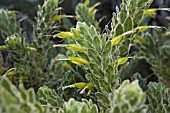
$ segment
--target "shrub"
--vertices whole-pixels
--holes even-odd
[[[164,44],[160,45],[152,36],[152,34],[142,33],[150,28],[157,29],[162,28],[158,26],[142,26],[142,21],[146,14],[153,14],[156,9],[148,9],[152,2],[152,0],[123,0],[119,7],[113,15],[110,24],[106,25],[105,30],[101,32],[101,28],[99,26],[99,21],[95,19],[96,7],[100,4],[98,3],[90,7],[89,0],[87,0],[83,3],[79,3],[76,8],[76,17],[77,21],[75,29],[73,26],[69,31],[56,32],[61,24],[61,19],[67,17],[74,17],[69,15],[63,15],[59,14],[60,8],[58,7],[59,1],[57,0],[45,0],[43,5],[39,7],[36,19],[36,23],[33,27],[33,39],[29,40],[27,36],[20,26],[19,20],[17,22],[15,11],[11,14],[11,11],[0,9],[0,28],[2,36],[4,39],[4,44],[0,46],[0,50],[8,52],[5,54],[0,53],[0,59],[1,63],[0,70],[1,77],[0,90],[0,111],[6,113],[10,112],[51,113],[103,113],[142,113],[159,112],[161,108],[165,113],[169,111],[168,105],[169,100],[165,102],[165,98],[169,98],[168,90],[159,83],[154,84],[150,83],[146,95],[136,80],[131,82],[128,80],[122,80],[120,76],[122,70],[129,66],[128,62],[136,57],[131,54],[131,47],[137,39],[142,41],[137,44],[141,47],[136,46],[141,50],[139,55],[144,55],[161,82],[168,86],[168,80],[169,67],[167,59],[169,58],[169,46]],[[61,38],[67,40],[62,44],[55,44],[55,41],[51,40],[52,36],[55,38]],[[53,47],[65,47],[66,49],[62,54]],[[157,96],[162,103],[159,104],[157,100],[154,100],[154,96]],[[161,95],[155,95],[155,87],[158,91]],[[146,79],[142,79],[142,77],[138,76],[141,80],[145,81],[144,86],[146,83]],[[146,96],[147,96],[150,104],[146,103]]]

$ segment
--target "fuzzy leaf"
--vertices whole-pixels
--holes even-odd
[[[77,44],[68,44],[67,43],[66,48],[70,50],[77,51],[86,52],[86,50],[82,47]]]
[[[88,65],[89,63],[89,61],[85,60],[85,59],[72,56],[73,57],[68,57],[70,61],[76,64],[83,64]]]
[[[110,41],[112,42],[112,46],[119,44],[123,37],[123,35],[120,35],[115,37]]]

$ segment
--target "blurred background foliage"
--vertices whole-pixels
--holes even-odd
[[[17,15],[17,19],[22,21],[21,22],[21,26],[24,32],[25,30],[28,38],[32,39],[33,33],[32,35],[33,31],[32,25],[34,25],[35,21],[36,13],[38,9],[38,5],[42,5],[44,1],[45,0],[0,0],[0,9],[4,9],[15,10],[19,12]],[[150,82],[151,81],[157,81],[157,77],[153,75],[153,71],[150,69],[150,65],[143,59],[141,60],[132,60],[130,61],[130,65],[125,69],[124,70],[121,75],[122,80],[129,78],[133,79],[133,78],[137,77],[137,78],[142,80],[141,76],[136,76],[137,71],[140,75],[144,78],[149,75],[151,75],[152,76],[148,78]],[[112,13],[116,11],[116,6],[120,7],[119,6],[121,2],[121,0],[91,0],[91,5],[93,5],[98,2],[101,2],[101,6],[100,4],[97,9],[96,17],[98,20],[103,17],[105,17],[103,21],[100,24],[101,30],[105,30],[105,25],[109,24],[112,16]],[[169,20],[166,19],[167,16],[170,16],[169,12],[165,11],[158,11],[156,12],[157,14],[154,18],[149,16],[143,19],[143,23],[146,25],[153,25],[168,27]],[[61,14],[71,15],[75,15],[75,9],[76,5],[80,2],[82,2],[85,0],[61,0],[60,6],[62,7]],[[76,19],[68,18],[64,18],[62,22],[62,26],[60,28],[61,31],[70,29],[70,27],[74,27],[76,23]],[[153,5],[152,3],[151,8],[160,8],[158,7],[165,8],[169,8],[170,6],[170,0],[153,0]],[[3,38],[0,38],[0,45],[3,45]],[[54,39],[58,42],[55,43],[61,43],[59,39]],[[133,47],[132,52],[138,51],[134,48]],[[160,32],[165,32],[165,28]],[[24,21],[21,20],[24,19]]]
[[[38,5],[42,5],[42,4],[44,0],[0,0],[0,9],[4,8],[2,9],[16,10],[20,12],[17,17],[20,19],[24,18],[26,20],[22,25],[23,29],[24,29],[30,32],[27,33],[30,33],[29,35],[31,35],[31,26],[32,25],[28,26],[28,24],[34,24],[35,24],[35,20],[36,12],[38,9]],[[90,4],[93,5],[98,2],[102,3],[101,4],[97,9],[98,9],[96,16],[97,19],[99,19],[102,17],[107,17],[100,23],[101,28],[104,28],[107,23],[111,20],[112,14],[112,13],[116,11],[116,6],[120,7],[119,6],[121,2],[121,0],[92,0]],[[151,18],[149,17],[144,20],[146,20],[145,23],[151,25],[159,25],[167,27],[168,25],[168,20],[165,19],[165,17],[169,15],[168,12],[164,11],[158,11],[156,16],[155,18]],[[60,6],[64,9],[60,12],[63,14],[71,15],[75,15],[75,9],[76,5],[80,2],[82,2],[85,0],[61,0]],[[152,3],[151,8],[157,8],[159,7],[164,8],[162,7],[166,8],[170,7],[170,1],[168,0],[153,0],[153,5]],[[75,23],[72,19],[70,24],[74,24]],[[65,22],[68,24],[66,20]],[[67,26],[69,25],[64,25]]]

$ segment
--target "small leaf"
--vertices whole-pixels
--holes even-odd
[[[63,62],[62,66],[65,68],[63,69],[69,70],[70,69],[70,65],[69,64],[65,62],[64,64]]]
[[[159,8],[152,8],[144,10],[144,15],[154,15],[155,13],[158,9]]]
[[[75,88],[75,87],[79,89],[82,89],[86,87],[87,83],[83,82],[78,82],[80,83],[76,83],[71,85],[66,86],[62,88],[63,90],[67,88]]]
[[[129,17],[125,20],[124,25],[125,26],[127,27],[124,27],[124,32],[128,31],[133,29],[133,19],[130,17]]]
[[[87,83],[83,82],[78,82],[80,83],[76,83],[72,85],[77,88],[82,89],[86,87]]]
[[[99,3],[97,3],[89,8],[89,13],[90,13],[94,12],[96,7],[100,5],[102,3],[97,2]]]
[[[90,1],[91,0],[85,0],[84,5],[87,6],[89,5]]]
[[[2,45],[1,47],[0,45],[0,50],[9,50],[10,49],[9,46]]]
[[[76,64],[83,64],[88,65],[89,63],[89,61],[85,60],[85,59],[72,56],[73,57],[68,57],[70,61]]]
[[[20,12],[16,11],[8,11],[8,14],[12,16],[13,15]]]
[[[112,42],[112,46],[119,44],[123,37],[123,35],[120,35],[115,37],[110,41]]]
[[[75,28],[71,28],[71,32],[73,33],[75,39],[76,38],[80,38],[80,34],[79,33]]]
[[[124,28],[122,24],[118,24],[115,28],[114,30],[115,34],[115,36],[119,36],[120,35],[124,32],[123,28]]]
[[[48,22],[51,23],[55,21],[59,21],[64,18],[67,17],[73,18],[75,16],[67,15],[57,15],[55,16]]]
[[[156,26],[141,26],[137,27],[134,29],[132,31],[134,30],[135,31],[143,32],[149,29],[150,28],[160,29],[162,27]]]
[[[145,39],[142,37],[138,35],[136,35],[135,34],[134,39],[140,41],[141,42],[145,42]]]
[[[139,32],[143,32],[149,29],[151,27],[149,26],[140,26],[138,27],[137,27],[133,30],[138,30]]]
[[[64,38],[73,37],[74,36],[73,33],[69,32],[61,32],[59,33],[54,35],[53,38],[57,38],[56,37],[60,38]]]
[[[11,77],[12,77],[17,75],[17,72],[14,72],[12,71],[8,73],[7,72],[6,76]]]
[[[95,36],[93,39],[93,44],[96,50],[96,51],[100,51],[101,50],[100,39],[98,36]]]
[[[150,28],[160,29],[162,27],[156,26],[140,26],[138,27],[137,27],[132,30],[126,32],[113,38],[111,41],[112,42],[112,46],[119,44],[123,37],[123,36],[134,33],[137,31],[139,32],[143,32]]]
[[[67,44],[66,47],[67,49],[75,51],[80,51],[85,53],[87,51],[85,49],[77,44]]]
[[[92,83],[87,83],[87,89],[92,90],[94,88],[94,84]]]
[[[144,15],[154,15],[156,12],[157,11],[159,10],[170,11],[170,8],[152,8],[144,10]]]
[[[118,66],[121,65],[122,65],[128,61],[128,57],[123,57],[118,59],[118,64],[117,62]]]

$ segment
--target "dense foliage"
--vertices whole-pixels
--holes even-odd
[[[3,113],[154,113],[170,113],[170,94],[169,90],[170,84],[170,64],[168,59],[170,58],[170,47],[169,45],[170,27],[154,26],[149,25],[148,20],[156,16],[156,11],[163,10],[169,12],[170,8],[150,8],[153,0],[122,0],[120,7],[116,7],[116,12],[113,12],[111,21],[104,28],[100,27],[101,19],[96,18],[97,7],[100,6],[100,3],[90,5],[90,0],[86,0],[82,3],[78,3],[75,9],[75,16],[71,15],[61,14],[60,0],[45,0],[42,6],[39,5],[36,18],[36,23],[31,27],[33,28],[31,37],[22,27],[21,22],[17,17],[20,12],[6,9],[0,9],[0,29],[1,33],[0,58],[0,112]],[[145,59],[150,65],[152,70],[158,79],[158,81],[152,82],[147,79],[155,75],[146,75],[144,79],[141,73],[133,73],[129,71],[135,66],[140,59]],[[76,19],[76,25],[71,24],[69,19]],[[68,31],[63,31],[59,28],[64,25]],[[128,75],[130,73],[133,75]]]

